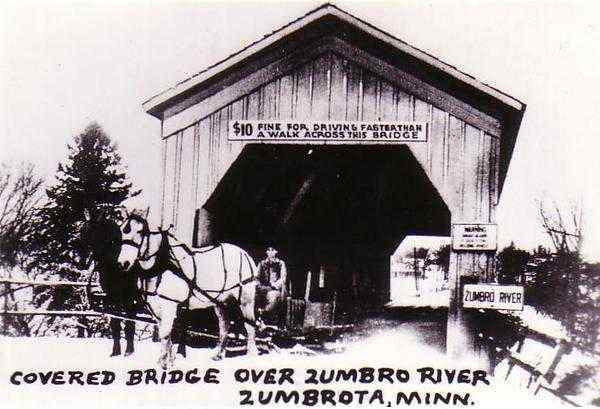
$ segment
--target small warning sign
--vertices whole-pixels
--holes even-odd
[[[454,250],[488,251],[496,250],[497,246],[497,224],[453,224],[452,229],[452,245]]]

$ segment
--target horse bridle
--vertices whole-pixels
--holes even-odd
[[[142,230],[140,234],[142,238],[139,243],[131,239],[121,239],[121,246],[129,246],[133,247],[137,249],[137,260],[142,261],[147,261],[155,257],[158,253],[159,249],[154,253],[148,256],[149,246],[149,237],[154,233],[149,230],[148,225],[146,220],[137,217],[129,216],[126,221],[126,224],[123,231],[127,235],[130,231],[130,224],[131,220],[135,220],[139,222],[143,225]],[[148,242],[147,243],[145,251],[141,254],[144,241]]]

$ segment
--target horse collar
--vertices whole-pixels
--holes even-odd
[[[148,278],[155,277],[161,274],[165,271],[180,271],[180,269],[172,260],[167,231],[162,230],[160,231],[161,237],[161,241],[158,250],[153,254],[149,256],[145,256],[144,259],[148,260],[155,257],[154,265],[148,269],[143,269],[138,260],[138,264],[140,268],[138,275],[143,278]],[[149,234],[148,236],[147,235],[149,241]]]

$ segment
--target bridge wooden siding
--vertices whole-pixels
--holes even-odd
[[[407,144],[450,209],[453,223],[494,223],[498,198],[499,136],[495,136],[437,106],[411,94],[400,85],[374,74],[369,69],[333,53],[328,53],[276,79],[260,86],[249,94],[219,109],[189,126],[163,138],[163,166],[164,184],[162,205],[163,225],[173,224],[178,235],[188,241],[192,241],[194,213],[203,205],[246,143],[227,141],[227,121],[238,119],[346,120],[350,121],[421,120],[430,122],[429,142]],[[453,269],[468,274],[476,274],[486,279],[494,275],[490,253],[460,253],[453,256]]]

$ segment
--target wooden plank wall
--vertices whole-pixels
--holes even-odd
[[[410,95],[397,86],[378,77],[360,66],[330,52],[257,89],[240,99],[201,119],[194,125],[165,139],[165,166],[164,170],[163,225],[173,224],[181,239],[191,242],[194,210],[202,206],[243,147],[243,142],[228,142],[227,137],[227,124],[229,119],[361,120],[366,121],[389,120],[424,120],[430,123],[429,143],[409,144],[412,152],[442,196],[451,212],[453,223],[477,222],[484,223],[495,221],[494,211],[498,198],[498,174],[499,142],[497,138],[434,106]],[[464,273],[488,275],[492,273],[490,255],[462,253],[454,255],[452,265]]]

